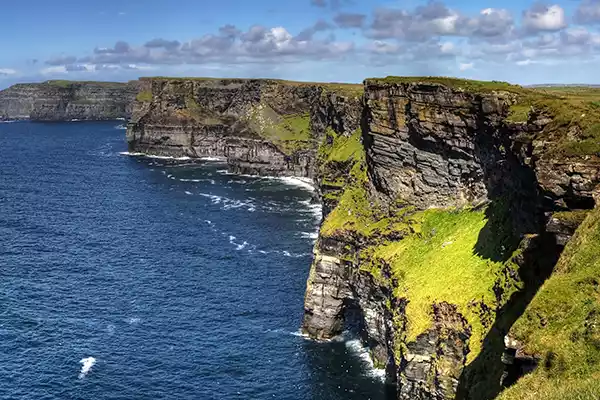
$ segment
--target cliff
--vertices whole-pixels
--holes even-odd
[[[330,118],[338,119],[333,123],[344,124],[346,119],[359,120],[360,106],[359,97],[355,94],[363,91],[360,85],[315,84],[272,80],[142,78],[143,89],[134,107],[133,117],[128,127],[127,136],[130,151],[171,156],[187,156],[196,157],[211,156],[226,157],[233,171],[269,175],[287,175],[312,177],[316,149],[323,134],[323,127]],[[348,112],[346,101],[353,102],[356,110]],[[339,103],[339,116],[329,112]]]
[[[104,82],[49,81],[37,84],[16,84],[0,92],[0,120],[17,120],[28,119],[36,121],[104,120],[123,118],[130,118],[132,111],[133,103],[139,91],[139,82],[120,83]]]
[[[303,331],[314,339],[329,339],[348,329],[356,331],[369,349],[375,365],[386,370],[387,382],[396,385],[398,399],[467,399],[518,398],[557,387],[558,382],[569,382],[572,396],[582,396],[596,381],[580,379],[581,373],[597,374],[595,320],[598,306],[596,257],[597,211],[593,211],[600,175],[600,118],[595,111],[600,94],[586,96],[527,89],[498,82],[481,82],[439,78],[391,78],[366,80],[363,87],[264,80],[156,79],[145,80],[127,134],[130,151],[177,156],[226,156],[231,169],[238,172],[309,177],[316,183],[325,211],[307,285]]]

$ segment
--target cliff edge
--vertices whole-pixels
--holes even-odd
[[[46,81],[41,83],[16,84],[0,92],[0,120],[64,121],[79,120],[107,120],[130,117],[134,101],[139,91],[139,82],[135,81],[127,83],[107,82]]]

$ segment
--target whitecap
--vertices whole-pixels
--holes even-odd
[[[223,157],[201,157],[198,159],[202,161],[217,162],[227,162],[227,158]]]
[[[360,358],[364,364],[368,367],[369,375],[382,380],[385,380],[385,369],[375,368],[375,367],[368,350],[362,343],[359,339],[353,339],[345,341],[345,345],[348,350],[352,353]]]
[[[188,195],[192,195],[192,193],[188,191],[185,191],[185,194]]]
[[[136,152],[120,152],[119,154],[121,155],[137,157],[143,157],[153,159],[174,160],[191,160],[191,158],[186,156],[178,157],[170,156],[152,155],[144,153]]]
[[[303,238],[313,239],[317,239],[318,237],[318,232],[301,232],[300,231],[299,236]]]
[[[114,129],[121,130],[125,130],[128,128],[125,125],[121,124],[116,126],[115,125]]]
[[[244,241],[242,244],[238,244],[236,248],[236,250],[239,250],[237,251],[244,249],[247,245],[248,247],[248,242]]]
[[[141,319],[137,317],[132,317],[127,320],[127,321],[130,325],[134,325],[140,323]]]
[[[83,364],[79,375],[79,379],[83,379],[88,374],[91,369],[96,363],[96,359],[93,357],[88,357],[80,360],[80,363]]]

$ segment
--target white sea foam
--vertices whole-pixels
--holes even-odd
[[[140,323],[141,319],[137,317],[132,317],[127,320],[127,321],[130,325],[134,325]]]
[[[120,152],[119,154],[121,155],[137,157],[143,157],[153,159],[174,160],[191,160],[191,158],[189,157],[176,157],[170,156],[150,155],[145,153],[133,152]]]
[[[299,236],[303,238],[313,239],[313,240],[318,238],[318,232],[301,232],[300,231]]]
[[[114,127],[114,128],[118,130],[125,130],[128,128],[123,124],[121,124]]]
[[[81,359],[79,363],[83,364],[79,375],[79,379],[83,379],[88,374],[91,369],[96,363],[96,359],[93,357],[86,357],[88,358]]]
[[[308,178],[292,177],[280,177],[279,180],[286,184],[294,186],[310,191],[315,191],[315,187],[313,182],[312,180]]]
[[[248,242],[244,241],[242,244],[238,244],[236,248],[237,251],[242,250],[248,246]]]
[[[199,158],[201,161],[218,162],[227,162],[227,159],[224,157],[201,157]]]
[[[381,380],[385,380],[385,370],[383,369],[375,368],[372,360],[368,350],[362,343],[359,339],[353,339],[345,341],[345,345],[348,350],[352,353],[360,358],[364,364],[368,367],[370,375]]]
[[[185,191],[185,194],[188,195],[192,195],[192,193],[188,191]]]

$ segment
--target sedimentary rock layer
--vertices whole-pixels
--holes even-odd
[[[0,91],[0,120],[18,120],[25,119],[37,121],[103,120],[130,118],[135,98],[139,90],[139,82],[120,83],[98,82],[49,81],[44,83],[34,84],[17,84],[7,89]]]

